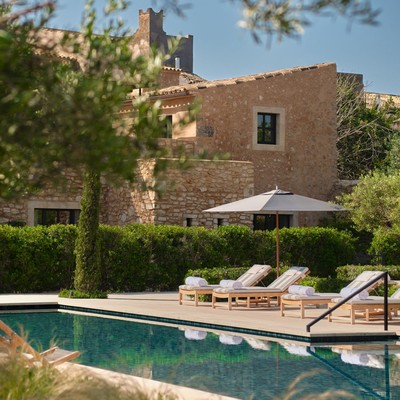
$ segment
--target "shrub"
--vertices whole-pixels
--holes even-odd
[[[6,225],[0,227],[0,292],[37,292],[58,290],[62,287],[70,287],[74,266],[74,259],[73,252],[76,233],[76,227],[69,225],[60,225],[16,228]]]
[[[391,230],[383,229],[377,230],[374,234],[369,251],[370,253],[375,255],[374,261],[382,261],[387,265],[400,265],[400,228],[390,229]]]
[[[341,279],[331,277],[327,278],[311,277],[310,276],[305,278],[305,279],[301,281],[301,285],[310,286],[314,288],[316,292],[323,293],[339,293],[342,288],[346,286],[347,282]]]
[[[83,299],[88,298],[106,298],[108,297],[107,292],[98,291],[86,292],[82,292],[78,290],[64,289],[62,289],[59,294],[59,297],[66,298],[79,298]]]
[[[303,265],[309,267],[313,276],[323,277],[334,276],[336,268],[340,266],[351,262],[354,255],[354,239],[349,233],[330,228],[316,228],[285,228],[280,230],[280,247],[281,261],[286,265]]]

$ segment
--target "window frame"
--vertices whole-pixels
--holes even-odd
[[[70,209],[60,208],[34,208],[34,225],[37,226],[39,225],[44,226],[50,226],[56,224],[62,224],[61,219],[61,213],[65,212],[68,213],[68,217],[69,223],[64,225],[78,225],[79,218],[80,214],[80,209],[76,209],[68,208]],[[56,212],[56,223],[49,223],[46,219],[48,212]],[[40,211],[41,215],[39,217],[36,221],[36,212]]]
[[[254,150],[273,151],[284,151],[285,147],[285,135],[286,121],[285,123],[286,116],[285,109],[278,107],[265,107],[257,106],[253,108],[253,138],[252,142]],[[258,122],[259,114],[275,115],[275,143],[258,143]]]
[[[277,135],[277,119],[279,118],[277,114],[271,113],[257,112],[257,144],[261,144],[276,145]],[[267,116],[269,120],[270,128],[267,128],[266,122]],[[260,128],[262,129],[261,136],[263,140],[260,140]],[[262,117],[262,123],[260,126],[260,117]],[[269,136],[270,140],[267,139]]]
[[[81,211],[80,202],[78,201],[63,201],[41,200],[29,200],[27,205],[28,209],[28,217],[27,226],[34,226],[35,220],[35,209],[40,209],[63,210],[77,210]]]

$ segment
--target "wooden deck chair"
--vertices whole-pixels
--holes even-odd
[[[197,306],[198,304],[200,294],[207,294],[211,295],[215,289],[221,286],[217,284],[218,285],[195,286],[186,284],[179,286],[179,304],[182,305],[184,300],[186,301],[189,300],[193,305],[193,300],[187,298],[187,296],[194,296],[194,305]],[[264,278],[265,278],[272,269],[271,265],[263,265],[255,264],[237,279],[237,281],[241,282],[243,286],[247,287],[249,286],[253,286],[260,282]]]
[[[268,306],[270,306],[270,298],[277,298],[279,304],[280,296],[287,292],[289,287],[297,283],[306,277],[309,273],[309,269],[306,267],[300,267],[296,266],[290,268],[266,287],[244,287],[239,289],[223,288],[217,288],[212,291],[212,308],[216,307],[218,298],[228,300],[228,309],[231,310],[233,300],[235,300],[235,305],[238,305],[238,299],[245,299],[247,307],[249,308],[253,298],[256,304],[266,301]],[[221,302],[217,305],[224,305],[227,303]]]
[[[80,355],[80,351],[70,351],[61,349],[56,346],[49,349],[43,352],[39,352],[32,348],[30,344],[15,332],[6,324],[0,320],[0,331],[4,332],[5,336],[0,336],[0,344],[14,352],[21,352],[21,354],[26,355],[28,360],[35,362],[38,362],[44,365],[50,365],[54,366],[74,359]]]
[[[285,307],[291,307],[300,308],[300,317],[305,319],[305,307],[308,306],[327,305],[332,302],[336,302],[336,299],[342,299],[339,293],[316,293],[311,295],[285,294],[281,297],[281,316],[285,316]],[[383,271],[364,271],[346,286],[347,289],[356,289],[363,286],[376,277],[380,275]],[[373,283],[366,289],[369,292],[381,284],[384,280],[380,280]]]
[[[368,298],[361,300],[356,299],[350,300],[342,305],[337,310],[350,310],[350,316],[351,324],[355,324],[356,319],[357,315],[364,317],[366,321],[369,321],[371,316],[378,315],[382,315],[384,306],[384,300],[383,296],[369,296]],[[400,308],[400,289],[397,289],[392,295],[388,297],[388,316],[391,321],[392,318],[392,314],[397,315],[398,311]],[[328,307],[331,308],[339,302],[342,298],[334,298],[328,305]],[[329,314],[328,319],[330,321],[332,321],[332,314]]]

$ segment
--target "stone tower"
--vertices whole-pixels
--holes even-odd
[[[145,11],[139,9],[139,26],[132,39],[132,47],[134,55],[148,55],[152,44],[166,53],[168,50],[168,40],[179,37],[176,36],[167,35],[163,28],[163,11],[155,12],[150,8]],[[188,72],[193,72],[193,35],[188,35],[184,37],[180,37],[180,43],[178,49],[166,63],[167,66],[176,67]]]

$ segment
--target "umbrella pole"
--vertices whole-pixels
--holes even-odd
[[[277,277],[279,277],[280,273],[280,269],[279,250],[279,220],[278,209],[276,212],[276,269]]]

